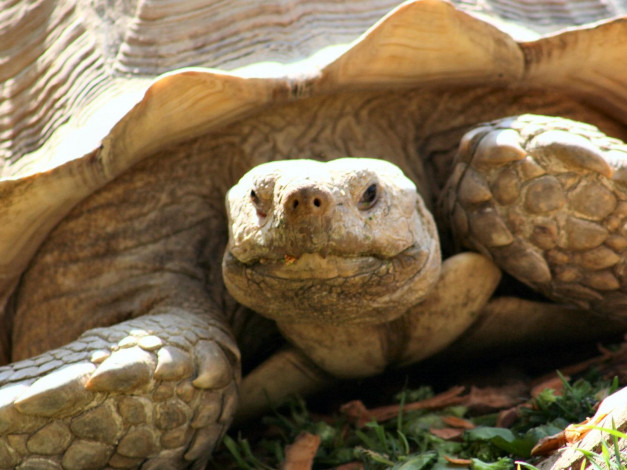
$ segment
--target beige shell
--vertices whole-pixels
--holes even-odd
[[[296,0],[261,4],[244,0],[226,2],[199,0],[192,2],[129,0],[90,2],[41,0],[33,3],[17,2],[4,6],[0,15],[0,199],[0,311],[27,263],[48,232],[75,204],[160,147],[216,129],[267,106],[345,89],[428,86],[435,83],[456,85],[499,84],[508,86],[557,87],[582,97],[627,125],[627,72],[625,4],[606,2],[522,2],[514,7],[508,1],[462,2],[456,7],[441,0],[409,1],[393,9],[394,1],[349,1],[345,2]],[[177,69],[186,66],[221,67],[230,73],[201,68]],[[390,9],[389,13],[362,36],[357,36]]]

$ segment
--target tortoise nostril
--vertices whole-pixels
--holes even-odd
[[[330,211],[333,206],[332,201],[332,195],[325,189],[310,185],[295,188],[295,189],[287,193],[283,204],[284,210],[290,222],[302,222],[314,217],[320,217],[324,216]]]
[[[312,205],[319,209],[322,205],[322,200],[317,197],[312,200],[310,200],[310,204],[314,204]],[[292,201],[291,205],[293,210],[295,210],[299,207],[300,203],[300,199],[296,198]],[[307,201],[303,201],[306,203],[307,205]]]

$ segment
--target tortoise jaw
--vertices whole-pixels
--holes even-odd
[[[368,271],[376,270],[381,264],[381,260],[370,256],[350,258],[344,258],[340,256],[330,255],[324,257],[317,253],[305,253],[298,258],[287,255],[283,259],[273,260],[262,260],[250,266],[261,275],[268,276],[280,279],[317,279],[321,280],[328,279],[348,277],[361,274]]]
[[[286,255],[281,259],[273,261],[265,260],[259,260],[259,262],[254,268],[259,272],[269,276],[285,279],[329,279],[341,277],[348,277],[368,271],[377,269],[381,264],[381,260],[371,256],[349,258],[333,255],[322,256],[320,253],[305,253],[298,257]]]
[[[312,279],[325,280],[341,278],[348,278],[369,273],[374,273],[384,265],[394,261],[396,257],[412,258],[412,263],[422,267],[427,262],[428,254],[412,246],[392,257],[383,257],[372,254],[349,257],[337,254],[313,253],[304,253],[297,257],[285,254],[283,258],[273,259],[262,258],[252,263],[248,263],[249,267],[262,275],[280,279],[288,279],[299,280]]]
[[[227,250],[223,262],[224,281],[229,291],[238,302],[255,310],[261,314],[277,321],[315,322],[329,324],[356,323],[380,323],[396,318],[401,315],[411,306],[423,300],[438,279],[441,261],[438,242],[434,241],[433,245],[426,250],[415,245],[392,257],[379,257],[371,255],[348,257],[336,255],[305,254],[294,260],[279,259],[242,263]]]

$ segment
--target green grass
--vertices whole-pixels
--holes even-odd
[[[557,395],[548,388],[530,403],[534,406],[521,409],[520,416],[510,429],[495,427],[497,414],[473,415],[465,406],[454,406],[436,411],[419,410],[403,413],[385,422],[371,422],[358,429],[340,414],[325,420],[312,418],[304,400],[295,397],[277,411],[265,417],[255,426],[264,428],[261,435],[250,439],[241,433],[226,437],[213,468],[255,470],[277,470],[285,458],[284,449],[303,431],[320,436],[321,443],[315,458],[313,469],[327,469],[353,462],[361,462],[366,470],[392,469],[397,470],[439,470],[465,467],[452,466],[446,458],[467,459],[469,468],[481,470],[533,469],[537,459],[531,458],[530,451],[541,438],[557,433],[571,423],[577,423],[594,414],[594,406],[602,398],[618,388],[617,381],[608,382],[593,374],[570,382],[563,378],[563,395]],[[602,447],[599,455],[582,451],[594,469],[627,470],[627,457],[619,453],[618,440],[627,438],[625,434],[609,429],[613,442]],[[430,429],[446,427],[443,418],[449,416],[467,419],[475,425],[474,429],[465,430],[458,440],[446,440],[433,434]],[[396,399],[401,404],[427,398],[433,394],[427,386],[416,390],[403,390]]]
[[[578,449],[585,457],[588,462],[597,470],[605,469],[612,470],[627,470],[627,455],[621,453],[619,447],[619,440],[627,440],[627,434],[619,432],[613,424],[613,428],[606,428],[595,426],[590,426],[591,429],[595,429],[610,435],[611,439],[611,449],[605,441],[601,441],[601,453],[596,453],[582,449]]]

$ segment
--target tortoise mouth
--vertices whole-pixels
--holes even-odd
[[[439,276],[440,262],[439,245],[434,241],[432,249],[413,245],[392,257],[368,255],[346,257],[338,255],[304,254],[298,258],[262,259],[248,263],[241,263],[227,250],[223,262],[223,277],[227,288],[235,300],[265,316],[280,321],[310,321],[328,323],[378,323],[391,320],[403,314],[408,307],[422,301]]]
[[[246,263],[246,268],[255,270],[259,275],[271,277],[276,279],[293,280],[329,280],[339,278],[352,278],[377,271],[384,265],[399,256],[404,257],[410,256],[414,259],[413,263],[425,264],[427,258],[426,253],[411,247],[392,257],[383,257],[369,254],[354,256],[347,256],[332,254],[324,255],[320,253],[305,253],[298,257],[287,255],[278,259],[260,259],[252,263]]]

